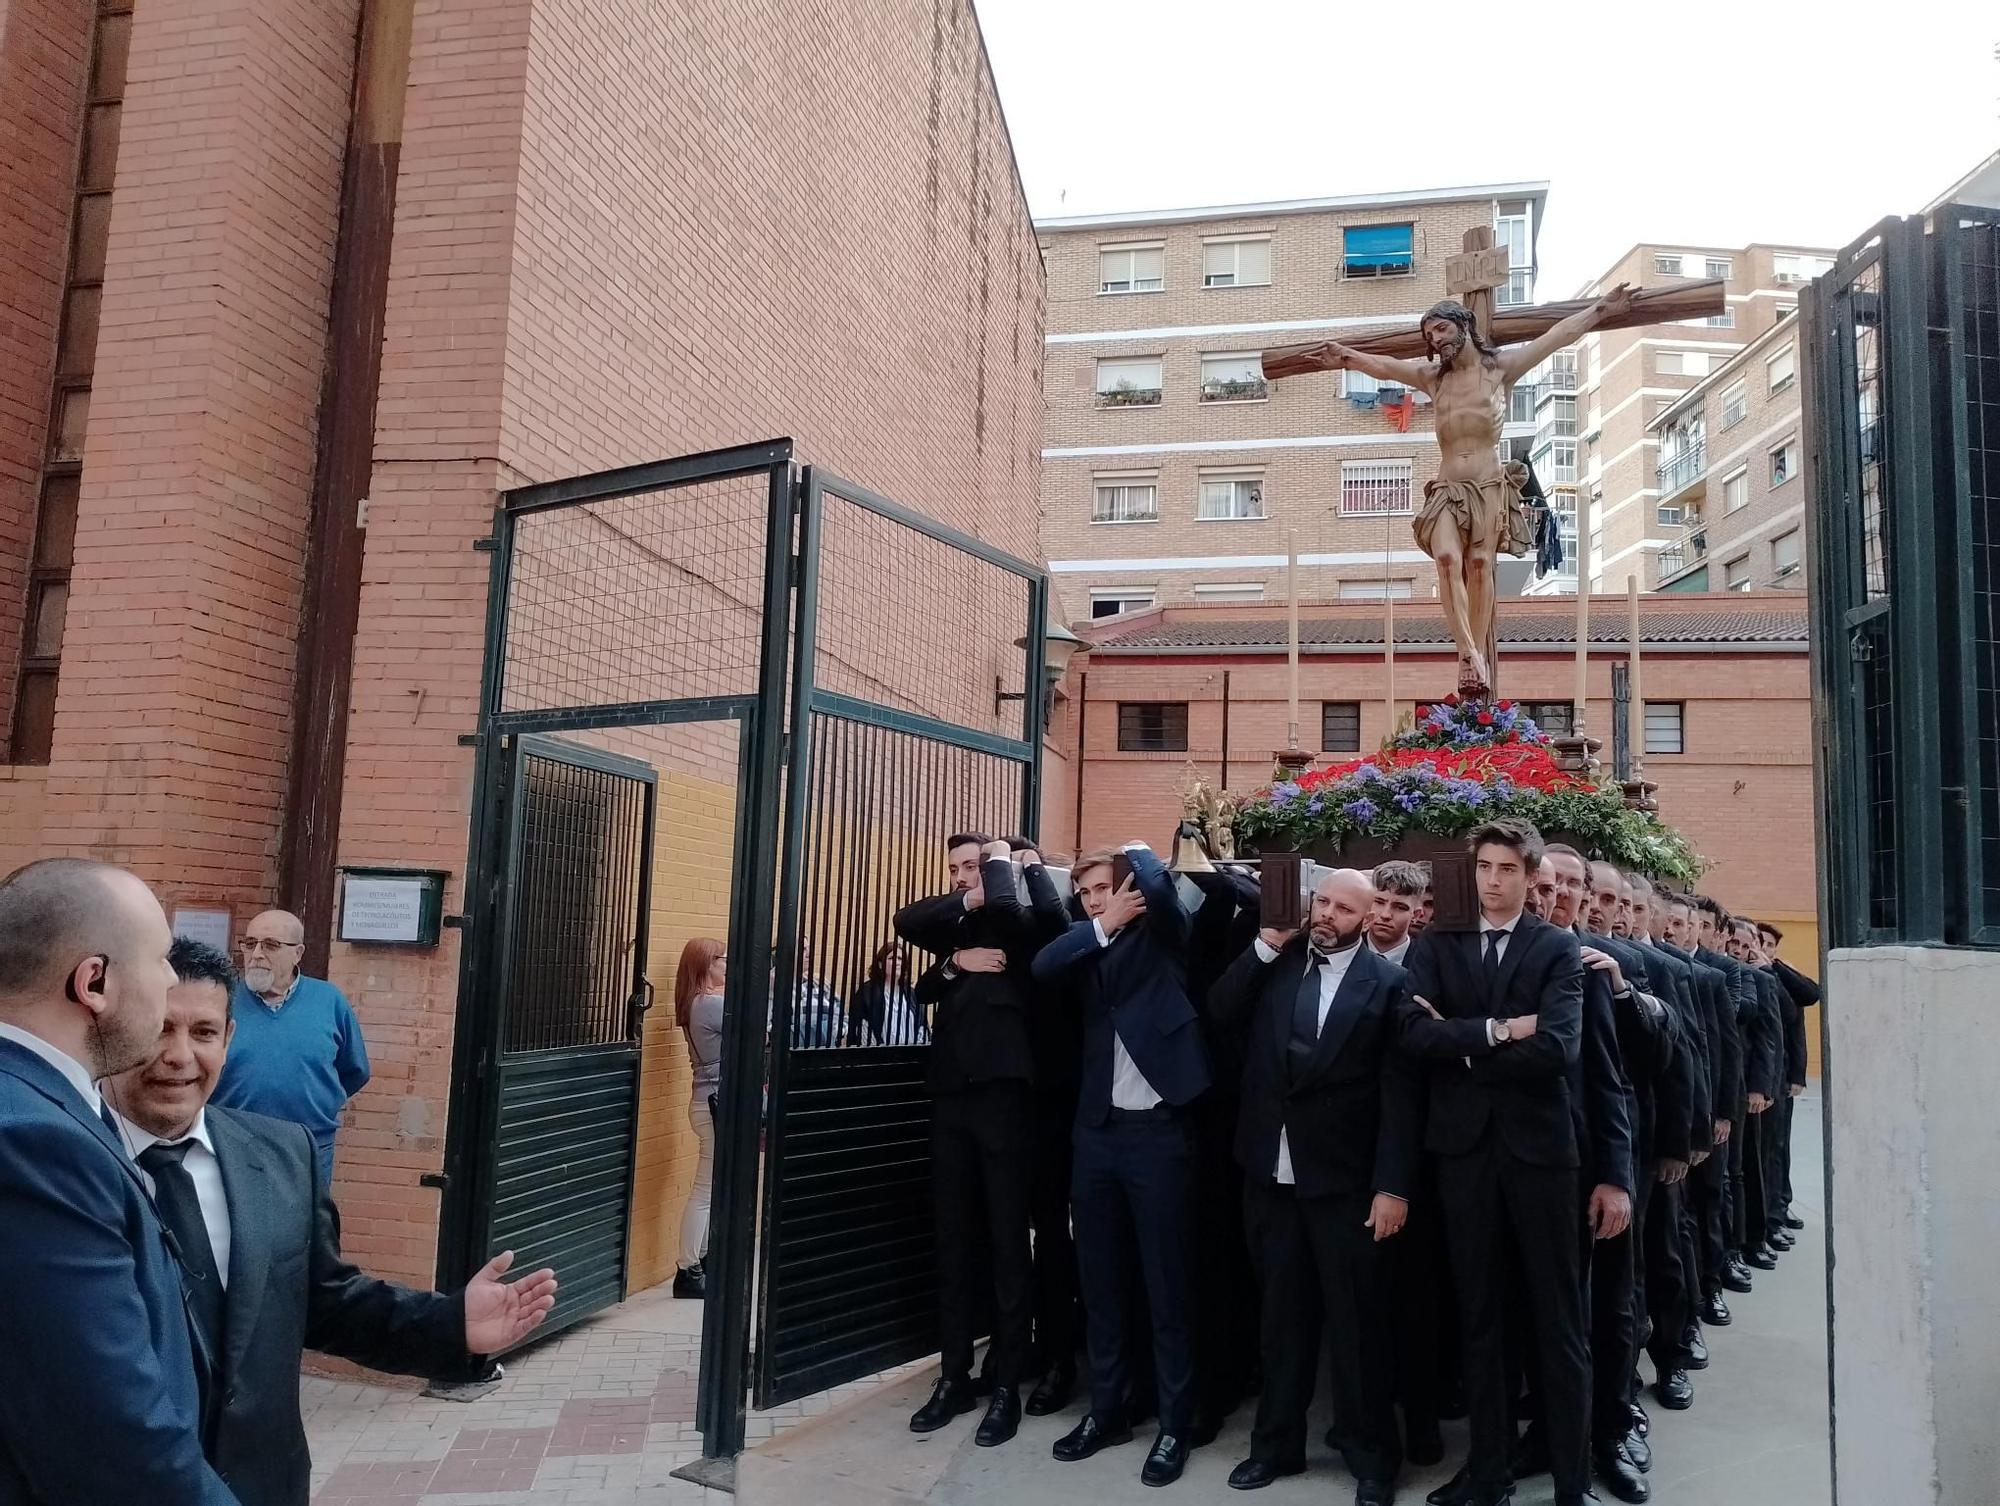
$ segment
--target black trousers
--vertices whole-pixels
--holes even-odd
[[[1212,1089],[1193,1105],[1194,1149],[1194,1187],[1191,1206],[1204,1212],[1192,1224],[1192,1334],[1198,1414],[1219,1422],[1251,1391],[1259,1357],[1258,1283],[1250,1258],[1242,1220],[1222,1212],[1242,1207],[1243,1177],[1231,1151],[1239,1104],[1236,1095]]]
[[[1591,1241],[1589,1285],[1592,1377],[1591,1441],[1600,1444],[1616,1442],[1629,1430],[1632,1379],[1638,1352],[1639,1313],[1635,1294],[1637,1223],[1615,1238],[1599,1240],[1589,1233],[1587,1215],[1585,1237]]]
[[[1070,1208],[1072,1123],[1075,1111],[1074,1096],[1036,1095],[1034,1111],[1034,1155],[1031,1213],[1033,1232],[1033,1331],[1035,1356],[1043,1369],[1074,1358],[1080,1343],[1080,1290]]]
[[[1654,1182],[1648,1195],[1641,1235],[1645,1246],[1645,1298],[1652,1329],[1646,1346],[1658,1375],[1681,1367],[1685,1361],[1684,1336],[1693,1318],[1694,1305],[1701,1292],[1698,1266],[1692,1265],[1692,1229],[1685,1202],[1686,1182],[1670,1185]]]
[[[1263,1382],[1251,1438],[1252,1456],[1278,1464],[1303,1463],[1321,1332],[1328,1335],[1333,1414],[1349,1470],[1359,1479],[1393,1481],[1403,1461],[1394,1408],[1394,1364],[1390,1314],[1391,1281],[1386,1249],[1366,1226],[1373,1196],[1363,1193],[1306,1198],[1272,1180],[1244,1178],[1244,1225],[1261,1288]]]
[[[1771,1167],[1772,1109],[1760,1114],[1746,1114],[1743,1152],[1743,1178],[1739,1203],[1738,1229],[1743,1249],[1754,1249],[1765,1245],[1769,1226],[1769,1204],[1768,1179]]]
[[[1032,1188],[1033,1096],[1025,1082],[980,1083],[933,1100],[931,1139],[933,1196],[937,1242],[939,1315],[943,1374],[949,1378],[969,1376],[975,1338],[988,1305],[981,1289],[990,1266],[992,1329],[990,1368],[996,1385],[1018,1387],[1025,1372],[1032,1330],[1032,1269],[1029,1232]]]
[[[1727,1147],[1719,1148],[1700,1165],[1691,1169],[1685,1185],[1686,1201],[1693,1218],[1700,1288],[1704,1294],[1719,1290],[1729,1248],[1729,1212],[1726,1195],[1728,1159]],[[1742,1129],[1739,1123],[1733,1127],[1730,1144],[1734,1145]]]
[[[1780,1204],[1777,1213],[1780,1218],[1789,1213],[1793,1199],[1792,1170],[1792,1136],[1796,1099],[1791,1095],[1788,1086],[1787,1095],[1777,1111],[1782,1114],[1780,1133],[1780,1175],[1779,1182]]]
[[[1118,1416],[1128,1394],[1130,1359],[1128,1272],[1135,1252],[1149,1312],[1161,1431],[1185,1437],[1191,1426],[1194,1400],[1192,1354],[1189,1327],[1189,1200],[1192,1155],[1186,1118],[1166,1110],[1129,1115],[1114,1109],[1110,1121],[1100,1127],[1077,1126],[1074,1137],[1072,1211],[1085,1314],[1093,1413],[1101,1417]]]
[[[1408,1427],[1434,1426],[1441,1417],[1446,1389],[1456,1389],[1458,1336],[1454,1304],[1442,1295],[1454,1289],[1435,1171],[1427,1155],[1413,1185],[1404,1227],[1391,1243],[1397,1395]]]
[[[1575,1168],[1533,1166],[1512,1157],[1491,1130],[1483,1144],[1468,1155],[1440,1158],[1439,1181],[1460,1307],[1466,1395],[1471,1423],[1470,1471],[1473,1482],[1495,1490],[1511,1482],[1510,1459],[1515,1437],[1506,1336],[1507,1313],[1516,1296],[1508,1281],[1510,1244],[1525,1288],[1539,1364],[1539,1396],[1557,1493],[1580,1493],[1587,1488],[1590,1367],[1579,1243],[1576,1236],[1579,1176]]]

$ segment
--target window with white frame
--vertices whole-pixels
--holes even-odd
[[[1502,201],[1498,206],[1494,224],[1494,243],[1496,247],[1504,246],[1509,252],[1509,281],[1495,290],[1495,304],[1499,307],[1509,307],[1527,303],[1532,299],[1533,260],[1532,205],[1529,200]]]
[[[1109,294],[1159,291],[1164,288],[1164,245],[1160,243],[1100,247],[1100,293]]]
[[[1724,389],[1721,395],[1721,428],[1726,430],[1743,421],[1747,414],[1747,382],[1738,380]]]
[[[1263,481],[1261,473],[1205,473],[1200,476],[1197,512],[1197,520],[1256,520],[1265,517]]]
[[[1773,566],[1774,575],[1784,577],[1794,573],[1799,569],[1801,561],[1801,532],[1797,527],[1775,537],[1772,542]]]
[[[1410,459],[1343,462],[1341,468],[1341,513],[1345,516],[1388,516],[1413,512],[1413,463]]]
[[[1392,579],[1343,580],[1338,583],[1338,597],[1342,600],[1405,600],[1414,598],[1414,581],[1408,577]]]
[[[1770,486],[1774,488],[1787,482],[1797,474],[1798,468],[1797,442],[1789,439],[1786,443],[1770,451]]]
[[[1655,355],[1655,368],[1660,375],[1688,375],[1688,352],[1676,350],[1658,350]]]
[[[1685,751],[1683,730],[1684,716],[1684,703],[1678,701],[1662,702],[1647,701],[1643,708],[1644,752],[1648,755],[1678,755]]]
[[[1797,286],[1831,269],[1832,260],[1825,257],[1780,253],[1773,256],[1774,281],[1780,286]]]
[[[1546,485],[1573,485],[1578,481],[1577,462],[1577,442],[1573,439],[1558,439],[1551,442],[1536,465],[1537,477]]]
[[[1705,261],[1705,276],[1710,279],[1728,279],[1732,274],[1732,261],[1728,258],[1707,257]]]
[[[1204,262],[1203,285],[1210,288],[1235,286],[1268,285],[1271,280],[1271,242],[1269,237],[1211,240],[1204,243]]]
[[[1381,384],[1375,377],[1367,373],[1351,368],[1343,370],[1343,395],[1350,397],[1363,396],[1378,393]]]
[[[1752,586],[1750,559],[1747,553],[1724,563],[1724,589],[1732,591],[1749,591]]]
[[[1268,385],[1263,375],[1260,354],[1255,352],[1205,354],[1201,357],[1199,400],[1204,403],[1221,402],[1263,401],[1268,397]]]
[[[1747,467],[1736,470],[1723,481],[1722,490],[1725,514],[1737,511],[1748,505],[1749,497]]]
[[[1164,359],[1156,357],[1103,358],[1097,362],[1096,399],[1099,408],[1148,406],[1159,405],[1163,396]]]
[[[1683,257],[1679,254],[1670,254],[1660,253],[1653,257],[1653,268],[1656,275],[1675,276],[1683,275]]]
[[[1260,602],[1265,599],[1266,587],[1260,583],[1200,583],[1193,586],[1193,593],[1197,600],[1207,602],[1237,603]]]
[[[1095,476],[1091,517],[1092,523],[1120,523],[1153,522],[1158,520],[1158,480],[1156,472]]]
[[[1407,275],[1414,270],[1414,224],[1405,223],[1396,225],[1348,226],[1343,229],[1343,262],[1345,275],[1351,278]]]
[[[1767,359],[1767,390],[1773,396],[1791,386],[1796,377],[1796,351],[1794,346],[1788,345]]]
[[[1090,592],[1091,615],[1094,620],[1116,616],[1124,613],[1150,609],[1156,602],[1157,587],[1122,586],[1116,587],[1092,588]]]
[[[1726,308],[1722,313],[1708,316],[1700,322],[1707,327],[1722,328],[1734,328],[1736,323],[1734,310]]]

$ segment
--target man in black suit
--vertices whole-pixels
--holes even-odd
[[[980,1446],[995,1446],[1015,1436],[1021,1413],[1020,1389],[1030,1353],[1033,1309],[1030,1231],[1034,1160],[1034,1055],[1030,1034],[1027,971],[1036,947],[1032,920],[1020,902],[1008,843],[969,832],[946,839],[951,891],[907,906],[894,917],[896,934],[913,946],[942,958],[926,1078],[933,1101],[931,1142],[942,1366],[933,1394],[909,1421],[912,1432],[929,1433],[976,1407],[970,1362],[982,1310],[979,1287],[990,1260],[993,1306],[991,1400],[974,1438]]]
[[[1033,976],[1044,986],[1067,980],[1083,1016],[1082,1076],[1076,1116],[1071,1203],[1084,1300],[1092,1398],[1083,1423],[1053,1446],[1056,1459],[1074,1462],[1133,1436],[1124,1410],[1128,1379],[1129,1302],[1126,1283],[1135,1250],[1150,1313],[1160,1431],[1141,1471],[1146,1484],[1165,1485],[1179,1478],[1186,1461],[1195,1403],[1189,1322],[1191,1136],[1188,1109],[1210,1083],[1210,1067],[1199,1018],[1186,990],[1187,917],[1172,874],[1146,848],[1127,847],[1122,864],[1108,852],[1079,859],[1071,874],[1086,916],[1036,955]]]
[[[1780,1224],[1789,1231],[1801,1230],[1805,1224],[1791,1209],[1793,1190],[1791,1178],[1792,1136],[1795,1102],[1806,1090],[1809,1061],[1805,1010],[1821,1003],[1820,986],[1777,955],[1784,936],[1779,927],[1765,920],[1758,923],[1764,953],[1789,1002],[1786,1023],[1787,1096],[1780,1108]]]
[[[546,1269],[507,1284],[500,1279],[512,1263],[511,1251],[493,1260],[457,1295],[421,1292],[363,1276],[341,1254],[337,1214],[307,1131],[294,1124],[208,1104],[234,1031],[230,1002],[236,974],[226,956],[200,943],[178,938],[168,954],[178,980],[167,996],[165,1021],[152,1057],[103,1084],[121,1138],[152,1187],[164,1221],[175,1236],[193,1293],[192,1309],[217,1360],[206,1453],[241,1506],[306,1506],[311,1465],[299,1409],[300,1362],[304,1348],[332,1353],[376,1369],[419,1375],[445,1373],[525,1340],[553,1307],[557,1281]]]
[[[1743,1073],[1743,1046],[1738,1003],[1728,974],[1713,964],[1728,960],[1700,946],[1699,910],[1692,899],[1681,897],[1671,904],[1669,944],[1690,967],[1695,995],[1701,1006],[1711,1053],[1711,1098],[1717,1138],[1713,1153],[1690,1170],[1688,1212],[1704,1294],[1699,1310],[1709,1322],[1723,1289],[1746,1293],[1751,1287],[1750,1273],[1732,1251],[1729,1187],[1730,1144],[1741,1131],[1746,1103]]]
[[[1748,970],[1758,992],[1760,1004],[1757,1059],[1758,1092],[1749,1105],[1752,1142],[1745,1151],[1746,1246],[1766,1249],[1782,1254],[1795,1246],[1790,1234],[1782,1225],[1778,1202],[1779,1106],[1786,1101],[1785,994],[1774,974],[1766,967],[1755,922],[1732,916],[1725,950]]]
[[[136,876],[97,862],[55,858],[28,865],[0,882],[0,1322],[0,1504],[19,1506],[144,1502],[149,1506],[234,1506],[237,1500],[202,1456],[201,1431],[209,1357],[198,1347],[178,1261],[143,1180],[115,1138],[95,1081],[146,1059],[158,1037],[172,975],[166,959],[172,936],[160,904]]]
[[[1728,1147],[1723,1226],[1731,1264],[1768,1270],[1776,1267],[1776,1257],[1759,1245],[1752,1248],[1748,1241],[1749,1224],[1744,1163],[1755,1137],[1753,1114],[1762,1114],[1762,1106],[1752,1110],[1752,1099],[1765,1104],[1766,1069],[1770,1047],[1763,1017],[1763,999],[1752,974],[1726,951],[1732,929],[1727,911],[1711,896],[1695,895],[1693,917],[1697,929],[1695,959],[1721,974],[1726,997],[1733,1012],[1740,1045],[1740,1060],[1733,1098],[1735,1128]]]
[[[1245,1224],[1261,1287],[1263,1378],[1250,1454],[1228,1477],[1233,1489],[1256,1489],[1305,1468],[1306,1423],[1322,1330],[1329,1334],[1334,1415],[1360,1506],[1388,1506],[1402,1457],[1394,1409],[1395,1368],[1390,1329],[1390,1273],[1381,1242],[1400,1232],[1406,1216],[1418,1150],[1421,1083],[1397,1043],[1405,973],[1362,943],[1376,891],[1366,873],[1341,869],[1321,878],[1313,897],[1308,937],[1265,929],[1215,986],[1209,1007],[1219,1022],[1248,1029],[1235,1155],[1244,1175]]]
[[[1512,1497],[1510,1461],[1516,1439],[1505,1344],[1510,1244],[1530,1301],[1557,1506],[1578,1506],[1587,1496],[1590,1367],[1576,1226],[1580,1161],[1570,1101],[1570,1075],[1578,1059],[1585,972],[1576,938],[1526,912],[1529,889],[1543,854],[1540,835],[1526,822],[1505,819],[1487,823],[1471,837],[1481,915],[1477,932],[1426,931],[1408,957],[1411,1001],[1402,1009],[1402,1042],[1429,1065],[1428,1148],[1439,1157],[1439,1179],[1458,1293],[1472,1439],[1469,1463],[1443,1495],[1456,1506],[1496,1506]]]

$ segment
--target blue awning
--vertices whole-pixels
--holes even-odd
[[[1349,267],[1370,267],[1405,264],[1413,261],[1414,226],[1408,224],[1383,226],[1347,227],[1344,231],[1345,262]]]

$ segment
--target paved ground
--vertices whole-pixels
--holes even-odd
[[[469,1406],[347,1381],[307,1379],[304,1404],[315,1464],[315,1506],[711,1506],[729,1498],[668,1476],[700,1452],[693,1421],[700,1307],[674,1301],[660,1288],[512,1360],[500,1390]],[[1176,1491],[1150,1492],[1137,1481],[1144,1440],[1074,1467],[1055,1464],[1047,1447],[1076,1417],[1027,1421],[1015,1442],[995,1451],[972,1446],[973,1417],[926,1439],[908,1434],[905,1420],[927,1391],[935,1369],[911,1368],[749,1419],[751,1450],[740,1460],[738,1498],[746,1506],[888,1506],[892,1503],[1114,1503],[1225,1499],[1224,1477],[1245,1452],[1249,1418],[1242,1410],[1215,1446],[1198,1453]],[[1796,1251],[1735,1305],[1736,1323],[1709,1336],[1715,1364],[1696,1378],[1697,1406],[1678,1416],[1654,1407],[1655,1500],[1665,1506],[1824,1506],[1830,1499],[1827,1439],[1823,1224],[1817,1095],[1803,1099],[1796,1129],[1798,1210],[1808,1223]],[[1349,1478],[1323,1449],[1306,1475],[1263,1492],[1259,1506],[1349,1500]],[[1413,1506],[1450,1466],[1406,1477],[1397,1499]],[[1521,1489],[1520,1506],[1549,1501],[1546,1478]],[[1462,1453],[1463,1424],[1447,1428],[1448,1447]]]

